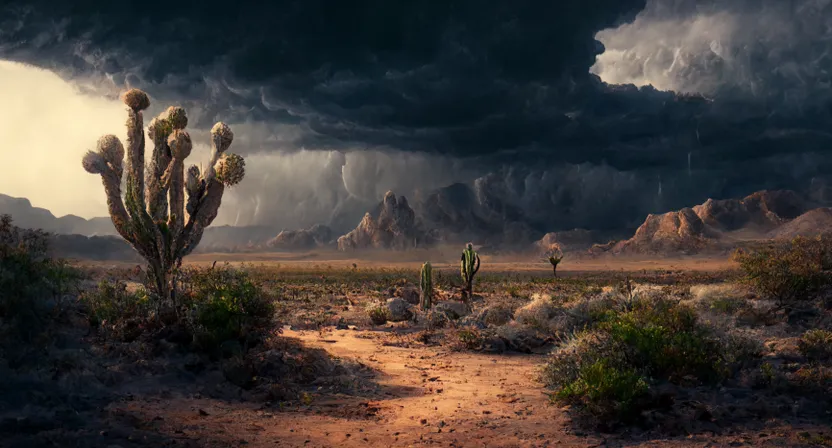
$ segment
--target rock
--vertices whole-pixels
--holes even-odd
[[[252,373],[244,363],[237,359],[232,359],[222,364],[222,371],[225,378],[231,383],[244,389],[248,389],[253,386],[254,380]]]
[[[483,351],[493,353],[502,353],[507,350],[507,346],[504,340],[498,337],[488,337],[483,342]]]
[[[410,304],[401,298],[391,298],[387,300],[386,306],[388,313],[388,320],[394,322],[406,321],[412,318],[413,314],[410,309],[411,308]]]
[[[457,320],[470,314],[471,312],[470,308],[465,303],[451,300],[439,301],[434,307],[434,311],[437,312],[446,314],[450,319]]]
[[[513,312],[510,307],[503,305],[493,305],[482,309],[482,310],[477,313],[476,320],[486,326],[498,326],[505,325],[513,319]]]
[[[420,301],[420,290],[415,287],[402,287],[396,289],[394,295],[403,299],[408,303],[414,305],[419,305]]]
[[[434,310],[429,310],[425,317],[428,327],[436,329],[445,327],[448,322],[448,317],[444,313],[438,312]]]

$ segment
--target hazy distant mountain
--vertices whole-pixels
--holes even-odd
[[[116,235],[116,231],[109,217],[93,218],[88,220],[74,215],[67,215],[59,218],[52,214],[49,210],[33,206],[29,200],[24,198],[16,198],[0,193],[0,214],[7,214],[12,216],[16,225],[22,228],[42,229],[49,232],[61,234],[100,235]]]

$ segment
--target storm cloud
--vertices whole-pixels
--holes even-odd
[[[6,2],[0,8],[0,58],[28,63],[54,71],[92,98],[112,98],[126,86],[143,88],[153,96],[155,109],[172,102],[187,107],[193,128],[206,130],[218,119],[230,123],[239,137],[233,147],[250,160],[247,180],[230,195],[219,220],[232,225],[267,224],[290,228],[322,222],[346,228],[389,189],[412,197],[458,181],[516,206],[537,229],[633,227],[648,213],[692,205],[710,197],[737,197],[762,188],[793,188],[824,199],[832,157],[830,74],[832,70],[832,2],[827,0],[757,1],[608,0],[524,1],[382,1],[164,2],[36,1]]]

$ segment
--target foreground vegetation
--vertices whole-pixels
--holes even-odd
[[[683,435],[787,418],[824,422],[832,408],[832,325],[828,275],[829,240],[803,240],[736,254],[739,271],[715,273],[652,272],[566,276],[479,273],[473,286],[456,270],[433,269],[428,283],[423,272],[391,269],[333,268],[323,264],[307,269],[276,265],[186,268],[177,275],[177,306],[154,299],[154,280],[144,269],[80,268],[48,256],[45,234],[16,228],[7,217],[0,224],[0,333],[0,371],[10,389],[31,372],[47,372],[60,382],[85,370],[96,375],[74,385],[114,390],[146,375],[184,374],[209,377],[245,392],[247,399],[277,409],[314,403],[330,393],[373,396],[372,372],[358,363],[303,346],[281,336],[281,328],[323,331],[350,329],[385,346],[436,349],[451,353],[527,353],[542,357],[538,379],[554,405],[565,409],[575,426],[629,433],[635,428],[667,435]],[[29,397],[21,402],[0,399],[0,412],[5,414],[41,399]],[[808,434],[805,443],[810,445],[828,436]],[[66,349],[74,344],[89,344],[83,353]],[[21,429],[18,423],[0,432],[9,435]],[[130,375],[113,377],[113,364]],[[194,385],[187,382],[175,386],[187,391]]]

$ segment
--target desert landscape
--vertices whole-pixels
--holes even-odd
[[[832,87],[832,0],[600,0],[516,1],[239,0],[226,2],[3,0],[0,8],[0,448],[459,447],[832,447]]]
[[[708,201],[702,205],[647,218],[631,237],[600,244],[589,230],[512,238],[511,243],[467,245],[429,231],[405,199],[388,193],[374,212],[368,212],[355,229],[339,237],[319,228],[281,233],[260,243],[227,236],[247,229],[224,228],[223,252],[200,251],[171,260],[153,252],[157,240],[140,234],[136,223],[118,230],[130,245],[117,237],[57,234],[52,213],[34,212],[28,201],[10,200],[0,212],[37,217],[54,232],[18,227],[6,213],[0,228],[0,332],[0,431],[3,446],[15,447],[446,446],[468,447],[627,446],[832,446],[832,241],[827,234],[829,209],[808,204],[791,191],[763,191],[739,200]],[[114,215],[113,225],[136,221]],[[188,220],[201,219],[197,207]],[[189,192],[189,202],[204,193]]]

